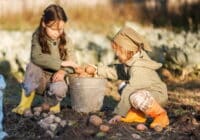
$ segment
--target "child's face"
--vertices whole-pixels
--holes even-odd
[[[123,49],[121,49],[123,48],[114,43],[112,43],[112,47],[116,55],[121,63],[125,63],[127,61],[132,57],[133,53],[134,52],[127,51]]]
[[[46,30],[47,35],[53,40],[57,40],[63,32],[64,30],[64,21],[60,20],[56,21],[52,21],[46,25],[43,24],[43,25]]]

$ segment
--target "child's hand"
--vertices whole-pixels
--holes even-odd
[[[62,61],[61,66],[66,67],[72,67],[75,68],[79,66],[75,63],[75,62],[68,60],[70,61]]]
[[[109,120],[109,124],[114,124],[118,122],[120,122],[121,118],[121,116],[120,115],[116,115],[111,119]]]
[[[58,71],[54,74],[52,78],[52,82],[63,81],[64,79],[64,77],[66,73],[64,70],[60,70]]]
[[[85,68],[83,67],[76,67],[75,69],[75,73],[80,74],[85,73]]]
[[[92,65],[87,65],[85,69],[85,72],[89,74],[90,75],[94,75],[96,71],[96,67]]]

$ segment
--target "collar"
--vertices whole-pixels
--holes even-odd
[[[143,57],[142,51],[140,51],[135,54],[127,61],[124,63],[128,66],[132,66],[133,64],[134,63],[139,59]]]
[[[58,45],[60,41],[60,39],[56,40],[52,40],[51,38],[46,35],[47,41],[48,44],[52,46],[58,46]]]

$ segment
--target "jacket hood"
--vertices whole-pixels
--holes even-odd
[[[155,70],[159,69],[162,65],[162,64],[157,62],[153,60],[147,55],[145,51],[141,51],[141,52],[136,53],[132,58],[125,63],[126,65],[130,66],[139,67],[143,67]]]

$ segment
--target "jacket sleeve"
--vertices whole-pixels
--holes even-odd
[[[97,74],[101,77],[110,79],[115,80],[119,79],[118,78],[116,69],[112,67],[106,66],[102,64],[99,64],[97,68]]]
[[[124,64],[115,64],[113,65],[106,66],[100,65],[99,65],[97,69],[98,73],[97,74],[105,78],[111,79],[114,80],[127,80],[129,79],[126,71],[125,68]]]
[[[46,54],[42,53],[41,48],[41,47],[38,41],[38,37],[37,33],[34,33],[32,37],[31,55],[31,61],[35,64],[41,67],[42,68],[44,68],[54,70],[56,71],[60,69],[62,60],[61,62],[60,58],[56,58],[50,55],[51,54]]]

